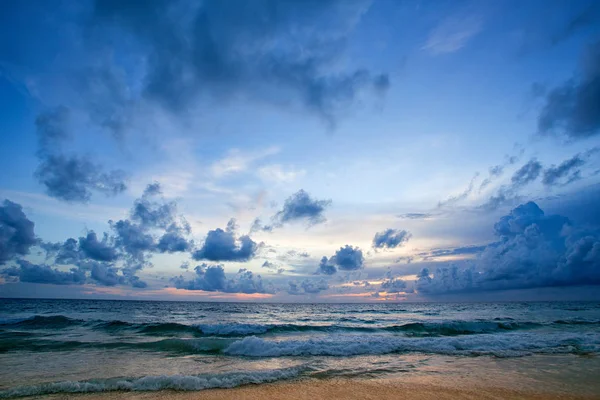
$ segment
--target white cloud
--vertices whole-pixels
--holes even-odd
[[[227,156],[216,162],[210,167],[213,176],[218,177],[233,173],[245,172],[252,164],[262,159],[272,155],[276,154],[281,150],[277,147],[273,146],[261,151],[251,152],[244,152],[238,149],[232,149]]]
[[[306,172],[305,170],[295,170],[291,168],[287,169],[279,164],[274,164],[270,165],[266,165],[258,169],[257,173],[260,178],[265,181],[271,182],[282,183],[289,183],[294,181],[298,178],[304,176]]]
[[[483,20],[481,16],[477,15],[454,15],[446,18],[435,28],[431,32],[423,49],[435,55],[450,53],[456,52],[462,48],[476,35],[480,32],[483,26]]]

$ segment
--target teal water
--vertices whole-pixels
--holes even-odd
[[[381,377],[425,371],[441,359],[463,363],[465,359],[486,358],[502,359],[546,355],[569,355],[588,359],[600,353],[600,303],[562,303],[352,304],[274,304],[61,300],[17,300],[1,299],[0,304],[0,387],[0,397],[46,393],[121,390],[155,390],[167,388],[193,390],[307,377]]]

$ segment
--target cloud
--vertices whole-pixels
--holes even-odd
[[[202,247],[194,252],[192,256],[196,260],[225,261],[229,261],[240,262],[247,261],[256,255],[257,245],[249,236],[245,235],[237,238],[233,226],[236,220],[230,220],[227,231],[219,228],[209,231]]]
[[[421,219],[426,219],[430,218],[434,215],[433,214],[427,213],[404,213],[406,214],[401,214],[397,216],[398,218],[405,219],[414,219],[412,220]]]
[[[416,288],[423,293],[435,294],[439,293],[518,289],[538,287],[558,286],[591,285],[600,284],[600,232],[575,227],[568,218],[558,215],[546,215],[535,202],[528,202],[517,207],[509,214],[501,218],[494,226],[494,231],[500,240],[486,247],[470,268],[460,268],[455,265],[438,268],[432,277],[429,270],[423,270],[419,275]]]
[[[326,220],[324,213],[327,207],[331,206],[331,200],[320,200],[312,199],[307,192],[302,189],[285,200],[283,209],[276,213],[273,217],[274,224],[281,226],[286,223],[303,220],[307,222],[309,226],[325,222]]]
[[[328,258],[324,256],[321,260],[317,271],[318,274],[331,275],[336,274],[337,270],[336,266],[332,263],[329,262]]]
[[[446,54],[456,52],[462,48],[475,36],[480,32],[483,26],[483,19],[477,15],[466,15],[453,15],[446,18],[435,28],[431,31],[423,49],[434,55]]]
[[[388,229],[384,231],[376,233],[374,237],[372,246],[376,249],[382,249],[386,248],[390,249],[402,246],[405,243],[412,237],[411,233],[405,230],[393,229]]]
[[[388,278],[381,283],[380,289],[384,291],[389,294],[398,293],[403,293],[408,291],[407,287],[407,283],[403,280],[399,278]]]
[[[503,164],[496,165],[489,168],[488,173],[488,177],[482,181],[479,188],[479,192],[483,191],[486,187],[490,185],[495,179],[499,177],[503,174],[504,170],[507,166],[515,164],[519,159],[521,155],[514,155],[512,156],[506,156]]]
[[[243,152],[238,149],[234,149],[230,150],[228,155],[222,159],[214,163],[211,167],[212,174],[217,177],[222,177],[227,175],[246,171],[255,163],[265,158],[279,153],[280,149],[274,146],[272,146],[260,151],[250,152]]]
[[[0,265],[4,264],[18,256],[23,256],[28,254],[31,247],[37,244],[37,240],[34,233],[34,223],[28,219],[22,209],[21,205],[5,199],[0,208]]]
[[[19,205],[8,201],[0,209],[0,255],[9,261],[17,255],[26,255],[30,246],[37,244],[46,252],[46,261],[52,260],[57,265],[72,265],[77,266],[69,273],[44,265],[33,267],[28,265],[21,267],[23,274],[19,272],[4,270],[3,275],[10,273],[12,277],[30,279],[34,273],[44,277],[46,283],[60,282],[60,284],[81,283],[68,277],[76,275],[84,280],[88,278],[98,284],[109,286],[120,284],[140,288],[148,286],[136,274],[143,269],[152,265],[149,259],[155,253],[188,252],[192,250],[194,242],[187,237],[191,234],[191,228],[183,216],[176,215],[176,202],[166,202],[162,195],[161,186],[157,183],[149,184],[140,198],[136,199],[130,213],[131,218],[108,222],[111,228],[110,232],[104,233],[102,239],[93,230],[78,239],[70,238],[61,243],[38,242],[33,233],[33,222],[27,220]],[[236,224],[229,222],[228,232],[233,232]],[[250,246],[244,244],[242,252]],[[16,246],[25,239],[22,245]]]
[[[364,263],[364,259],[362,251],[357,247],[353,247],[349,245],[340,248],[328,261],[337,266],[339,270],[350,271],[357,270],[362,268]]]
[[[196,276],[193,280],[186,280],[181,276],[172,279],[176,288],[190,290],[199,290],[212,292],[216,291],[230,293],[244,293],[248,294],[259,293],[274,293],[272,286],[264,282],[261,277],[246,269],[240,269],[234,278],[228,279],[225,274],[223,267],[220,265],[211,265],[203,264],[195,268]]]
[[[565,184],[571,183],[576,180],[580,179],[580,172],[579,168],[585,164],[585,160],[578,154],[563,162],[557,166],[553,165],[544,171],[544,173],[542,181],[545,186],[553,186],[562,182],[563,178],[567,178]]]
[[[268,182],[283,183],[290,183],[301,177],[305,174],[305,170],[295,170],[290,168],[286,170],[284,167],[278,164],[274,164],[272,165],[267,165],[259,168],[257,172],[259,177],[263,180]]]
[[[317,294],[330,288],[326,280],[322,279],[316,280],[312,280],[306,279],[301,282],[292,281],[288,282],[288,288],[287,293],[293,295]]]
[[[142,45],[131,49],[141,58],[147,60],[143,91],[144,97],[156,101],[174,111],[184,111],[198,99],[221,99],[239,96],[281,105],[299,105],[332,124],[341,107],[353,102],[363,92],[382,93],[389,87],[389,76],[362,69],[340,71],[333,68],[334,63],[343,53],[345,41],[368,7],[366,2],[347,3],[338,1],[273,3],[267,0],[249,2],[235,1],[206,1],[193,7],[181,2],[145,2],[134,10],[117,2],[96,1],[94,9],[94,26],[100,33],[97,40],[103,43],[111,38],[131,35]]]
[[[67,124],[69,113],[67,108],[60,107],[40,114],[36,120],[36,125],[39,143],[39,148],[37,153],[40,163],[35,172],[35,178],[45,186],[47,194],[52,197],[69,202],[88,202],[91,198],[93,191],[102,193],[108,196],[119,194],[126,190],[125,173],[119,170],[105,172],[101,166],[91,161],[88,156],[66,155],[62,153],[62,143],[70,137],[67,131]]]
[[[71,269],[69,272],[64,272],[57,269],[54,269],[47,265],[41,265],[33,264],[25,260],[17,260],[18,267],[13,267],[3,270],[3,274],[10,277],[18,277],[20,282],[52,284],[59,285],[84,284],[86,280],[85,272],[76,268]]]
[[[428,260],[433,258],[449,256],[458,255],[466,255],[479,254],[489,246],[493,246],[495,244],[488,244],[490,245],[479,246],[475,245],[469,246],[464,246],[452,248],[436,249],[416,254],[424,260]]]
[[[526,185],[534,181],[539,177],[542,170],[542,166],[536,159],[532,159],[515,172],[511,178],[511,182],[514,188],[521,187]]]
[[[163,253],[187,252],[191,250],[193,246],[193,241],[191,241],[182,236],[179,232],[166,232],[160,239],[157,245],[158,250]]]
[[[107,233],[105,234],[102,241],[98,241],[96,233],[94,231],[90,231],[86,237],[79,238],[79,246],[82,252],[89,258],[98,261],[112,262],[116,260],[118,256],[116,250],[109,241]]]
[[[596,135],[600,132],[600,92],[600,42],[597,42],[587,48],[585,52],[579,74],[549,91],[543,100],[543,105],[538,118],[538,132],[544,135],[551,134],[564,135],[571,139],[582,139]]]
[[[91,267],[91,278],[105,286],[114,286],[118,284],[122,284],[124,281],[124,277],[118,274],[118,269],[104,264],[98,263],[94,263]]]
[[[488,211],[494,210],[507,203],[517,201],[520,190],[524,187],[535,181],[542,174],[543,168],[540,162],[535,159],[532,159],[514,172],[512,176],[509,184],[501,186],[494,195],[490,196],[487,202],[478,207]]]
[[[470,195],[473,190],[475,180],[479,177],[479,173],[476,173],[472,178],[467,188],[461,193],[455,196],[452,196],[447,199],[443,201],[438,202],[438,208],[450,205],[450,206],[455,204],[465,199]]]

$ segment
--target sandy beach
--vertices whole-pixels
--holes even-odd
[[[600,394],[571,394],[563,392],[546,392],[543,387],[538,391],[513,389],[499,386],[487,387],[472,385],[468,387],[461,383],[455,384],[448,382],[418,382],[393,379],[359,380],[339,379],[341,380],[309,380],[258,385],[251,385],[229,389],[214,389],[191,392],[183,392],[166,390],[154,392],[117,392],[86,394],[61,394],[29,397],[26,399],[49,399],[108,400],[116,399],[133,400],[227,400],[231,399],[244,400],[276,400],[296,399],[300,400],[335,399],[371,399],[375,400],[400,399],[423,400],[488,399],[492,400],[505,399],[542,400],[600,399]]]

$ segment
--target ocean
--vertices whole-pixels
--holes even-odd
[[[0,398],[56,393],[97,392],[121,390],[199,390],[298,379],[318,379],[339,378],[366,379],[405,376],[456,375],[492,380],[523,375],[534,385],[544,382],[568,389],[575,388],[593,394],[598,388],[588,386],[600,373],[600,303],[572,302],[509,303],[281,304],[126,301],[0,299]]]

